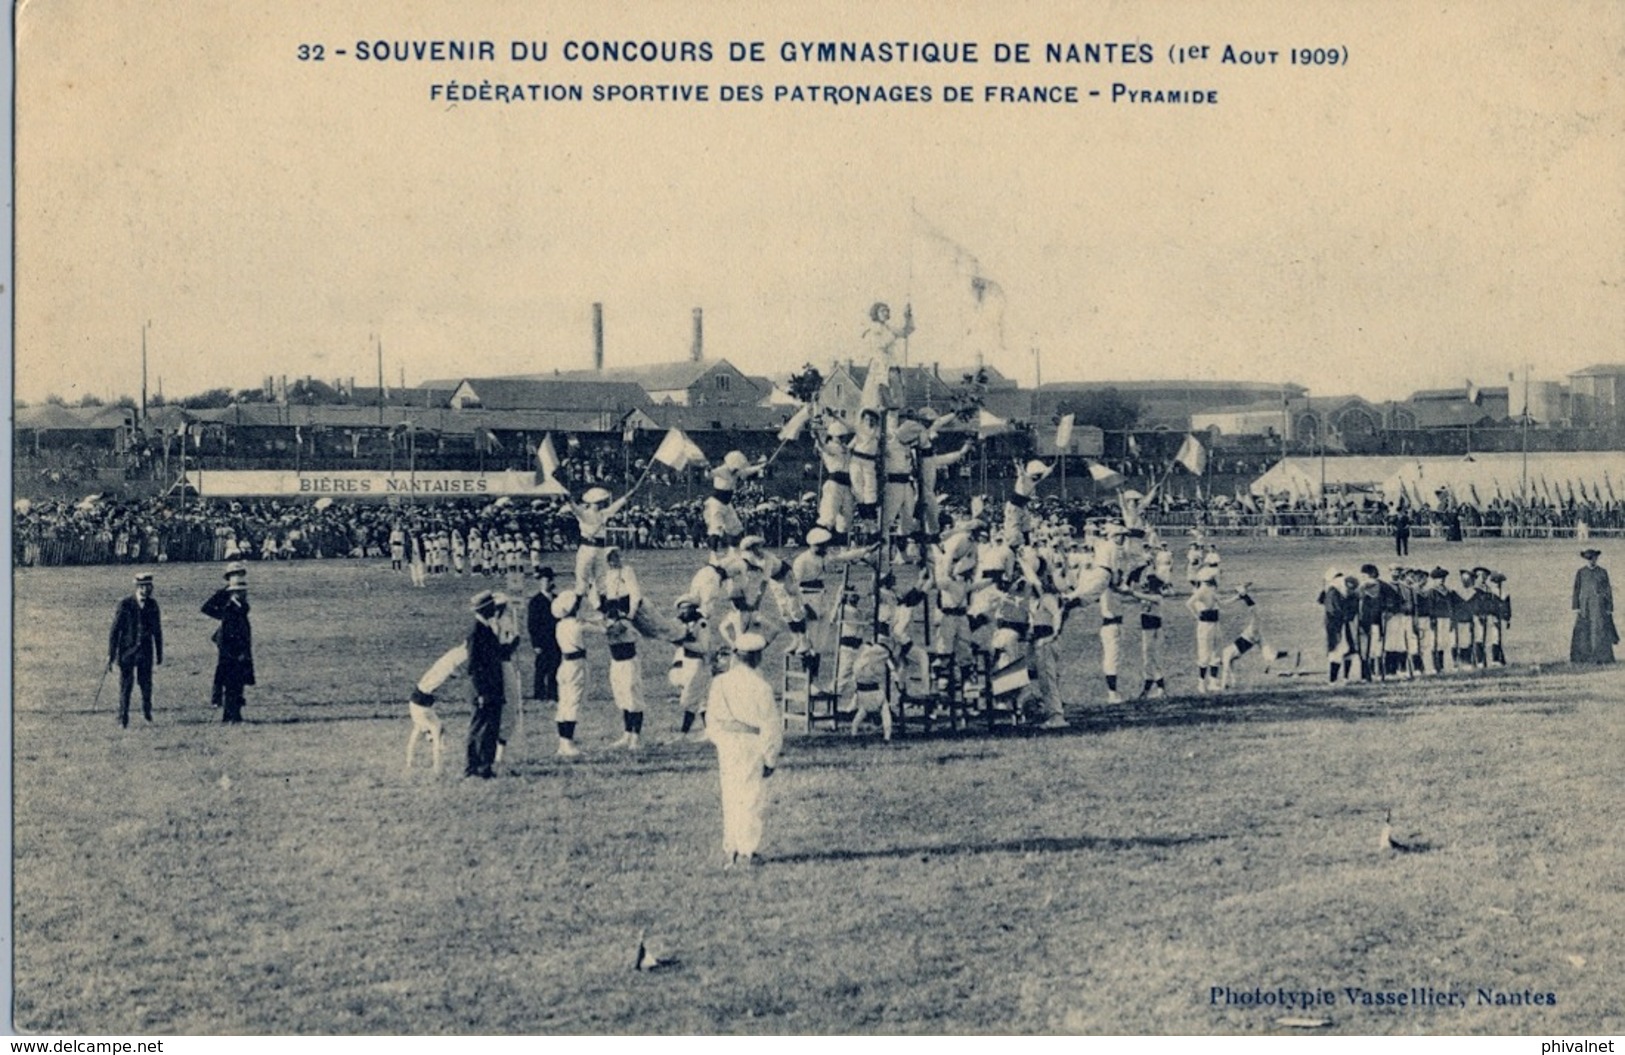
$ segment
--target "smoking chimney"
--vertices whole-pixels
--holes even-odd
[[[703,361],[703,309],[696,306],[693,310],[693,334],[691,350],[691,360],[696,362]]]
[[[603,307],[602,302],[595,302],[592,306],[594,359],[593,364],[595,372],[602,372],[604,365],[604,340]]]

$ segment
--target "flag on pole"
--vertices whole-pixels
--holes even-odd
[[[1607,488],[1609,499],[1611,502],[1617,500],[1615,494],[1612,484],[1610,474],[1604,469],[1604,482]]]
[[[1472,501],[1472,506],[1476,509],[1482,509],[1482,504],[1479,494],[1476,489],[1476,483],[1469,482],[1469,490]]]
[[[1136,438],[1132,433],[1128,433],[1126,443],[1126,450],[1131,457],[1138,457],[1140,453],[1140,448]]]
[[[1055,447],[1059,453],[1067,453],[1070,447],[1075,420],[1075,415],[1070,413],[1061,417],[1057,427],[1055,442]]]
[[[812,416],[812,406],[810,402],[802,405],[780,430],[778,434],[778,440],[782,443],[791,443],[798,439]]]
[[[1107,488],[1116,488],[1121,487],[1127,482],[1123,476],[1102,463],[1097,461],[1090,461],[1087,466],[1092,480],[1099,486]]]
[[[984,439],[990,437],[1007,433],[1011,430],[1008,422],[983,408],[978,411],[977,424],[979,437]]]
[[[1187,434],[1174,460],[1189,470],[1192,474],[1200,476],[1204,474],[1207,463],[1208,454],[1205,448],[1193,435]]]
[[[544,482],[554,479],[559,465],[559,459],[550,433],[544,436],[537,449],[537,458],[539,470]]]
[[[631,445],[634,441],[638,430],[636,425],[632,420],[628,419],[623,428],[623,444],[627,445]]]
[[[665,465],[674,471],[680,471],[692,464],[703,463],[707,460],[702,450],[679,429],[672,428],[666,434],[652,456],[653,460]]]
[[[476,449],[482,453],[489,453],[501,449],[501,444],[496,435],[491,429],[482,427],[476,429],[474,436]]]

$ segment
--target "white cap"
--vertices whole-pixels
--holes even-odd
[[[551,613],[555,619],[563,619],[568,617],[576,608],[579,602],[579,595],[574,591],[564,591],[555,598],[551,606]]]
[[[765,650],[767,643],[765,638],[760,634],[753,632],[747,632],[738,636],[734,642],[734,651],[742,653],[757,653]]]
[[[831,533],[826,529],[820,526],[816,526],[809,530],[806,536],[806,541],[809,546],[815,546],[825,544],[831,541],[833,537]]]
[[[723,465],[728,468],[734,470],[741,470],[747,467],[749,464],[748,458],[740,451],[735,450],[727,452],[723,460]]]
[[[601,487],[595,487],[586,491],[583,496],[583,501],[590,503],[598,503],[607,502],[611,499],[611,494],[608,490]]]

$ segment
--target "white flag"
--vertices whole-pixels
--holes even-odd
[[[1070,413],[1061,417],[1056,433],[1055,446],[1058,452],[1065,453],[1069,451],[1075,419],[1075,415]]]
[[[550,480],[554,478],[559,465],[559,460],[550,433],[545,435],[537,450],[537,457],[539,469],[545,480]]]
[[[681,430],[674,428],[668,431],[652,456],[653,460],[667,466],[674,471],[679,471],[687,467],[693,459],[692,455],[696,449]]]
[[[1207,463],[1207,452],[1204,446],[1192,435],[1187,434],[1174,460],[1187,468],[1192,474],[1200,476],[1204,474]]]
[[[1007,433],[1011,430],[1008,422],[984,409],[979,409],[978,414],[977,425],[979,437],[984,438]]]
[[[812,405],[808,403],[802,405],[780,430],[778,434],[778,440],[782,443],[791,443],[798,439],[810,419],[812,412]]]
[[[1126,482],[1123,476],[1102,463],[1097,461],[1091,461],[1088,466],[1091,479],[1100,486],[1108,488],[1115,488],[1123,486]]]

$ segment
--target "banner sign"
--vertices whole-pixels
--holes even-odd
[[[538,483],[534,472],[380,471],[369,470],[316,472],[272,471],[203,471],[187,471],[188,482],[204,497],[290,497],[375,498],[406,497],[440,498],[473,497],[537,497],[560,494],[563,489],[556,484]]]

